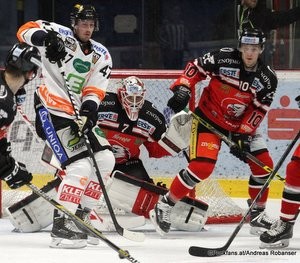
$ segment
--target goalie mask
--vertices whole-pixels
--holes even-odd
[[[138,117],[140,109],[141,109],[145,101],[145,94],[146,90],[144,86],[144,84],[139,78],[132,76],[123,80],[123,86],[120,88],[118,88],[118,96],[121,103],[128,117],[131,121],[136,121]]]
[[[93,20],[95,25],[94,31],[99,31],[99,22],[98,15],[93,5],[84,5],[76,4],[73,11],[70,15],[71,25],[73,29],[77,23],[78,20]]]

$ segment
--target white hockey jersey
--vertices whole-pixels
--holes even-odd
[[[19,41],[33,45],[31,37],[37,30],[53,30],[59,33],[64,41],[67,54],[62,64],[62,68],[59,67],[57,63],[53,64],[45,57],[45,46],[38,46],[42,56],[42,65],[43,85],[40,86],[37,92],[42,102],[51,113],[62,117],[75,119],[74,111],[65,86],[65,80],[60,71],[64,71],[78,107],[87,99],[95,101],[99,105],[100,101],[104,98],[112,66],[112,60],[108,50],[101,44],[91,39],[90,41],[94,51],[88,54],[84,54],[77,39],[75,38],[71,29],[53,22],[49,22],[41,20],[27,22],[19,29],[17,35]]]

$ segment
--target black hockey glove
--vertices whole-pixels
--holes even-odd
[[[60,34],[54,31],[48,31],[48,32],[45,38],[44,43],[46,50],[45,54],[47,59],[52,63],[56,63],[61,60],[65,58],[66,54],[64,42]]]
[[[297,103],[299,108],[300,108],[300,95],[295,98],[295,99]]]
[[[190,89],[184,86],[175,86],[173,90],[173,95],[169,100],[167,104],[175,113],[177,113],[184,109],[187,105],[191,96],[191,92]]]
[[[6,181],[7,185],[12,189],[16,189],[28,183],[32,180],[32,174],[28,172],[24,164],[16,162],[11,156],[0,155],[0,178],[5,181]]]
[[[21,106],[25,101],[26,97],[26,93],[25,88],[22,88],[18,90],[15,95],[16,99],[17,106]]]
[[[241,160],[241,161],[246,162],[247,158],[246,152],[250,152],[250,145],[252,140],[252,136],[248,134],[232,133],[230,135],[231,140],[236,143],[236,145],[230,147],[230,153]]]
[[[77,128],[72,127],[75,132],[80,132],[85,134],[89,133],[96,124],[97,122],[97,105],[94,101],[88,100],[83,103],[79,112],[82,122],[82,124],[79,123],[77,119],[77,122],[76,120]]]

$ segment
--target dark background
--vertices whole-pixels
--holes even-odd
[[[185,61],[199,56],[210,50],[226,46],[236,47],[236,6],[239,1],[223,0],[186,0],[182,1],[172,0],[86,0],[79,3],[94,5],[100,17],[100,31],[95,33],[93,38],[106,46],[109,50],[113,58],[114,68],[146,68],[159,69],[163,68],[158,39],[158,29],[167,15],[172,6],[179,5],[181,9],[181,17],[189,31],[189,52],[185,54],[185,60],[177,69],[183,68]],[[70,26],[70,20],[69,15],[73,6],[79,1],[59,0],[0,0],[0,62],[2,66],[9,47],[17,40],[15,35],[17,28],[25,22],[32,20],[42,19]],[[299,22],[294,25],[294,36],[286,38],[279,32],[286,32],[289,27],[277,29],[277,38],[274,43],[276,50],[272,58],[272,64],[275,69],[300,69],[300,50],[299,45],[300,27]],[[122,15],[128,15],[136,20],[136,26],[129,32],[116,32],[116,19]],[[277,6],[281,11],[287,9],[290,4],[299,5],[299,0],[259,0],[259,4],[271,7]],[[295,48],[291,49],[289,43],[293,43]],[[128,19],[123,19],[125,24]]]

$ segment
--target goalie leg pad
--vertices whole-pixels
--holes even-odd
[[[171,227],[175,228],[179,230],[190,231],[192,232],[201,231],[207,220],[207,216],[208,204],[202,201],[189,197],[184,197],[183,199],[176,203],[174,207],[171,212]]]
[[[145,218],[149,218],[149,211],[153,209],[158,200],[162,198],[162,196],[168,192],[168,189],[163,187],[157,186],[150,183],[125,174],[119,171],[115,171],[113,175],[113,181],[108,193],[112,203],[116,207],[131,213],[144,216]],[[208,205],[200,200],[188,197],[185,197],[175,204],[171,214],[171,226],[179,230],[192,231],[200,231],[203,227],[207,219],[207,215]]]
[[[22,200],[7,208],[6,210],[9,216],[9,220],[16,229],[18,231],[26,233],[39,231],[53,223],[53,211],[54,209],[52,205],[41,197],[33,193]],[[57,178],[40,189],[53,199],[57,195],[56,188],[60,183],[62,181],[58,178]]]

